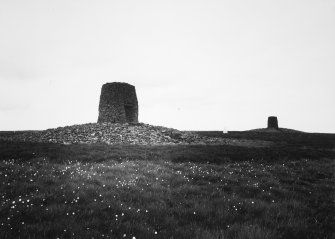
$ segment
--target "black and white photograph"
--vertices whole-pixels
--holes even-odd
[[[0,239],[271,239],[335,239],[335,0],[0,0]]]

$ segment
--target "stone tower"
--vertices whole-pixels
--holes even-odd
[[[107,83],[102,86],[99,105],[99,112],[98,123],[104,122],[119,123],[125,123],[127,122],[138,123],[138,103],[136,94],[135,87],[129,84],[125,83],[114,82],[112,83]]]
[[[269,116],[268,119],[268,127],[266,128],[271,128],[278,129],[278,121],[276,116]]]

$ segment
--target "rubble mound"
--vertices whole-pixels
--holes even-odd
[[[182,144],[231,144],[230,139],[216,138],[201,136],[192,132],[186,132],[164,127],[140,123],[90,123],[86,124],[77,125],[62,127],[40,131],[26,131],[0,135],[0,140],[28,142],[50,143],[71,144],[75,144],[79,143],[84,144],[100,143],[113,144],[130,144],[147,145]]]

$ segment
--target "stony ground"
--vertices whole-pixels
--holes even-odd
[[[204,136],[191,132],[185,132],[174,129],[158,126],[154,126],[147,124],[140,123],[136,124],[102,123],[90,123],[88,124],[76,125],[44,130],[42,131],[28,131],[4,134],[0,134],[0,140],[20,142],[56,143],[65,144],[75,144],[79,143],[84,144],[101,143],[105,143],[110,145],[117,144],[153,145],[186,144],[216,144],[229,145],[260,146],[268,146],[272,143],[260,140],[239,140]]]

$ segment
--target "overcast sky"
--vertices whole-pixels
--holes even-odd
[[[266,127],[267,117],[271,115],[278,116],[279,126],[310,132],[335,132],[335,0],[168,0],[119,0],[54,0],[0,0],[0,130],[44,129],[67,125],[97,122],[98,108],[101,85],[107,82],[128,82],[136,87],[139,104],[139,121],[146,123],[188,130],[243,130]]]

